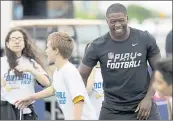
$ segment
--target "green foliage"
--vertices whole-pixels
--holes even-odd
[[[89,9],[84,9],[81,4],[78,5],[76,5],[75,8],[74,13],[75,11],[74,16],[75,14],[75,18],[86,19],[97,19],[97,11],[94,9],[98,9],[93,6],[89,6]]]
[[[138,23],[142,23],[145,19],[152,18],[162,18],[167,17],[166,15],[157,11],[145,8],[141,6],[132,4],[127,7],[128,15],[130,20],[132,19],[136,19],[140,22]]]
[[[127,10],[128,12],[129,20],[134,19],[138,20],[139,23],[141,23],[146,19],[160,17],[164,17],[166,16],[156,11],[149,9],[146,8],[142,6],[134,4],[130,4],[129,6],[128,4]],[[91,6],[87,9],[84,9],[82,5],[77,5],[75,8],[74,13],[75,11],[75,18],[86,19],[105,19],[105,13],[104,13],[98,10],[96,6]]]
[[[75,18],[86,19],[97,19],[96,15],[95,14],[82,11],[78,10],[80,11],[75,11]]]
[[[153,17],[152,12],[149,10],[145,8],[138,5],[136,5],[132,4],[127,7],[127,8],[129,19],[136,19],[141,23],[146,19]]]

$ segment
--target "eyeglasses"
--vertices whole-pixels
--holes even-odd
[[[20,42],[24,41],[24,38],[20,37],[17,38],[13,37],[9,39],[9,41],[14,42],[16,42],[18,39],[18,42]]]

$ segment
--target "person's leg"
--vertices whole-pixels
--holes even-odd
[[[111,106],[103,103],[102,106],[100,113],[99,120],[137,120],[137,114],[135,112],[131,111],[132,112],[124,111],[117,111],[110,107]]]
[[[120,112],[120,111],[116,113],[114,113],[108,109],[104,107],[101,109],[100,117],[99,115],[99,120],[137,120],[137,114],[134,112]]]
[[[6,101],[1,101],[1,117],[0,115],[2,121],[3,120],[17,120],[16,112],[15,111],[12,104],[11,104]]]
[[[101,109],[99,117],[99,120],[111,120],[115,118],[115,116],[109,108],[102,106]]]
[[[161,120],[161,118],[160,114],[158,110],[157,104],[154,102],[153,101],[152,106],[151,113],[148,119],[146,120]]]
[[[30,108],[32,112],[29,114],[24,114],[23,117],[24,115],[24,120],[37,120],[38,118],[38,117],[35,111],[34,110],[33,106],[30,106]]]
[[[7,105],[3,104],[1,104],[1,113],[0,120],[9,120],[8,117],[8,116],[7,113],[8,115]]]
[[[24,115],[24,120],[37,120],[37,114],[36,116],[35,112],[30,113],[32,114],[24,114],[23,117]]]

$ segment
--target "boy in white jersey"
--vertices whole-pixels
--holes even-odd
[[[170,119],[171,121],[173,116],[172,107],[173,107],[172,104],[172,100],[173,94],[172,96],[173,90],[172,88],[173,84],[173,75],[172,56],[171,58],[170,56],[166,58],[161,60],[157,63],[157,67],[158,67],[154,75],[154,81],[155,79],[154,86],[154,87],[160,96],[163,96],[161,97],[167,96],[168,106],[169,121]]]
[[[51,34],[50,34],[47,41],[47,46],[46,53],[48,57],[49,62],[54,62],[57,67],[53,75],[53,82],[52,86],[40,92],[34,94],[26,98],[20,100],[15,103],[16,107],[20,108],[24,108],[25,107],[31,102],[38,99],[43,98],[50,96],[55,95],[58,101],[60,107],[63,112],[66,121],[67,120],[93,120],[97,119],[95,111],[90,102],[89,99],[85,86],[79,73],[75,66],[68,61],[69,57],[70,58],[74,48],[74,42],[73,40],[68,34],[60,32],[55,32]]]
[[[91,102],[94,107],[96,111],[97,118],[99,118],[101,108],[103,100],[104,100],[103,84],[103,79],[101,73],[101,69],[99,63],[93,68],[91,75],[90,73],[90,75],[88,79],[86,88]],[[88,43],[85,48],[85,53],[90,45],[90,43]]]

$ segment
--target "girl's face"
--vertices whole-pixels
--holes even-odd
[[[24,37],[22,33],[18,31],[14,31],[14,33],[13,31],[9,37],[9,41],[7,42],[6,43],[7,46],[12,52],[17,53],[21,53],[25,46],[24,39]]]

